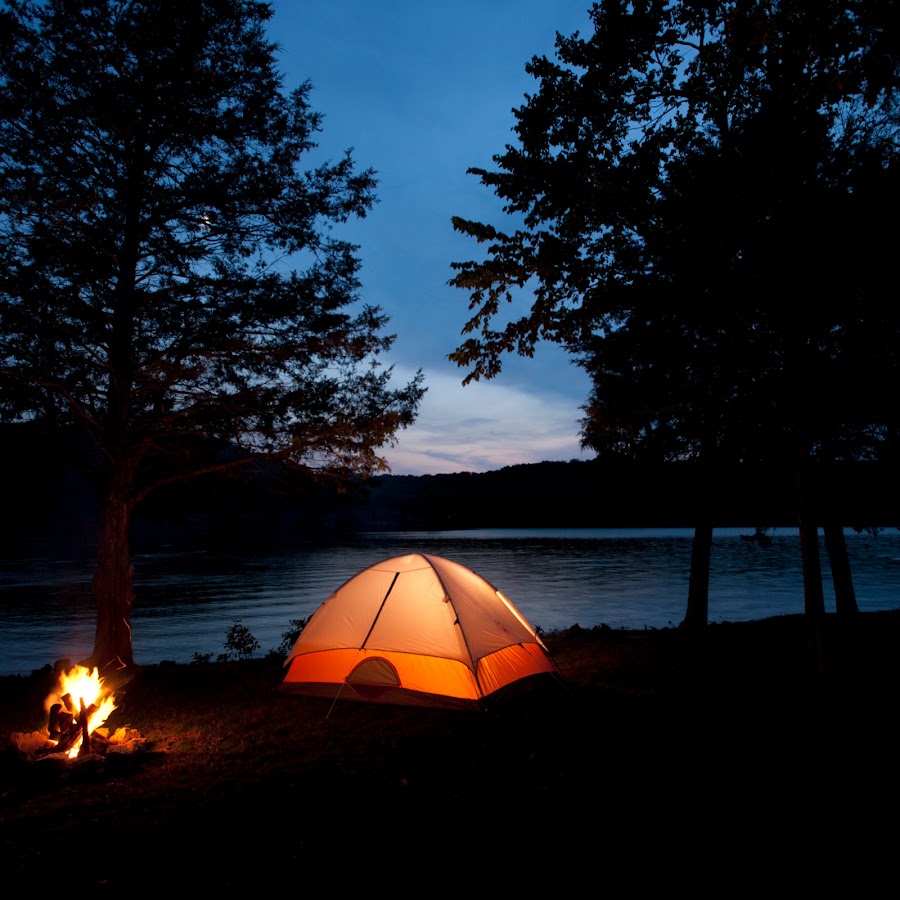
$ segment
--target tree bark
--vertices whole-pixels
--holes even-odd
[[[97,565],[93,579],[93,589],[97,610],[96,630],[94,647],[89,662],[102,671],[108,667],[119,669],[134,665],[130,619],[134,596],[133,589],[133,566],[131,561],[129,536],[131,516],[130,483],[122,465],[111,474],[107,488],[102,493],[98,510]]]
[[[826,666],[824,640],[824,625],[825,611],[820,559],[818,527],[812,511],[808,495],[809,487],[807,478],[802,470],[797,475],[798,518],[804,592],[804,608],[807,625],[809,664],[816,674],[824,673]]]
[[[97,546],[98,560],[93,580],[93,589],[97,607],[96,635],[91,660],[100,669],[130,667],[134,664],[130,618],[133,601],[133,568],[130,556],[130,528],[133,505],[132,492],[135,469],[129,445],[129,430],[132,419],[131,400],[135,346],[135,291],[141,232],[141,213],[144,185],[144,148],[143,129],[139,127],[132,139],[132,148],[128,158],[128,174],[121,202],[124,213],[124,231],[117,258],[118,272],[108,351],[109,377],[103,444],[108,462],[106,477],[99,494]]]
[[[823,616],[825,611],[821,566],[818,529],[814,523],[801,520],[799,528],[804,589],[804,609],[807,615],[813,617]]]
[[[709,593],[709,577],[713,528],[712,519],[705,517],[703,521],[695,527],[692,545],[691,562],[686,615],[680,625],[684,630],[693,632],[704,629],[708,623]]]
[[[854,616],[859,613],[844,532],[841,526],[833,522],[829,522],[823,527],[826,550],[829,558],[835,595],[835,606],[837,615],[844,617]]]
[[[705,630],[708,624],[711,550],[713,530],[712,496],[715,474],[709,461],[712,457],[711,448],[715,447],[716,433],[708,421],[700,456],[701,463],[697,485],[696,516],[692,548],[686,613],[680,627],[687,632],[696,633]]]

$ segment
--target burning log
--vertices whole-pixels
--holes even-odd
[[[89,714],[82,697],[80,704],[81,706],[79,718],[82,736],[82,743],[79,752],[79,756],[86,755],[91,752],[90,734],[88,726],[89,718]],[[96,705],[92,704],[92,709],[96,709]]]
[[[96,669],[90,670],[80,666],[61,674],[58,687],[46,698],[47,724],[43,731],[11,735],[12,744],[27,761],[58,765],[67,770],[66,763],[78,761],[82,763],[102,759],[101,768],[111,748],[113,758],[120,759],[137,752],[145,743],[143,737],[129,728],[118,728],[112,740],[104,723],[115,705],[112,694],[102,689],[102,682]]]
[[[70,693],[61,698],[66,704],[57,702],[51,705],[48,716],[48,738],[57,744],[52,749],[52,753],[66,753],[81,739],[78,755],[85,755],[91,752],[91,742],[89,725],[91,716],[99,708],[95,702],[87,706],[82,698],[80,702],[80,710],[77,715],[71,707],[74,706]]]
[[[48,718],[48,738],[57,742],[61,736],[62,730],[60,726],[60,715],[63,708],[62,703],[54,703],[50,708]]]
[[[52,748],[52,753],[65,753],[71,749],[81,736],[82,732],[80,725],[77,721],[72,720],[70,724],[64,728],[66,729],[61,731],[56,746]]]
[[[16,787],[25,790],[35,785],[45,788],[71,781],[95,781],[99,778],[122,776],[139,770],[151,745],[137,730],[122,726],[111,735],[106,728],[99,728],[91,732],[90,754],[62,752],[47,739],[45,730],[10,735],[10,749],[16,752],[16,759],[19,766]],[[76,733],[80,734],[80,728],[75,728]]]

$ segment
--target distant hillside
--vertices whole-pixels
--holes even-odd
[[[240,478],[206,478],[155,495],[136,513],[133,534],[135,550],[164,546],[285,545],[361,530],[435,530],[514,527],[692,527],[703,504],[708,502],[716,526],[792,526],[796,520],[793,487],[786,472],[744,466],[721,470],[708,482],[699,466],[685,462],[653,465],[572,461],[516,465],[489,472],[415,476],[385,475],[339,490],[275,469]],[[51,544],[91,550],[94,537],[93,495],[89,484],[57,444],[47,445],[7,426],[0,436],[6,500],[2,528],[4,552],[18,554],[35,544]],[[817,471],[823,509],[847,526],[900,524],[900,480],[894,467],[868,465],[831,466]]]
[[[192,539],[245,543],[260,541],[289,544],[297,539],[318,539],[355,531],[440,530],[531,527],[692,527],[703,502],[709,503],[716,526],[789,527],[797,522],[793,486],[787,474],[746,467],[720,472],[708,483],[697,465],[681,463],[650,466],[572,461],[517,465],[490,472],[415,476],[382,475],[341,491],[300,481],[276,486],[228,481],[193,486],[193,494],[160,495],[136,517],[135,539],[179,544]],[[898,481],[884,468],[854,466],[818,472],[828,511],[846,526],[900,525]]]
[[[719,469],[711,479],[693,463],[639,464],[572,461],[517,465],[490,472],[416,476],[382,476],[373,482],[354,514],[358,525],[369,529],[460,529],[490,527],[688,527],[695,525],[698,508],[707,502],[717,526],[790,526],[796,521],[794,490],[789,473],[758,467]],[[867,524],[895,525],[900,519],[900,492],[896,472],[885,467],[859,465],[822,468],[814,474],[822,486],[821,495],[830,512],[846,525]]]

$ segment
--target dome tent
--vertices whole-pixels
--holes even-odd
[[[329,596],[309,619],[284,663],[286,673],[279,688],[281,692],[396,704],[465,709],[481,709],[487,701],[535,676],[558,676],[558,671],[541,639],[508,598],[479,575],[459,564],[441,557],[419,553],[387,559],[359,572]]]

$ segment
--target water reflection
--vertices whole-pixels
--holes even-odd
[[[136,660],[149,664],[165,659],[188,663],[196,653],[222,654],[227,629],[239,619],[260,642],[262,653],[277,647],[291,620],[309,616],[330,593],[363,568],[389,557],[417,551],[445,556],[473,569],[508,595],[531,623],[548,631],[577,623],[586,629],[602,623],[614,628],[662,628],[676,625],[683,619],[688,585],[692,533],[689,529],[555,530],[516,529],[457,532],[403,532],[362,534],[328,546],[306,544],[289,553],[253,554],[203,552],[146,554],[135,558],[136,602],[132,620]],[[0,562],[0,674],[22,674],[61,657],[82,658],[91,650],[95,615],[90,594],[93,561],[33,559]],[[720,529],[714,535],[710,585],[710,619],[740,621],[803,611],[803,591],[798,539],[793,531],[775,531],[772,547],[764,548],[740,538],[753,529]],[[900,605],[900,532],[891,529],[875,537],[848,532],[847,538],[858,601],[862,610],[893,609]],[[834,610],[826,554],[822,551],[826,609]]]

